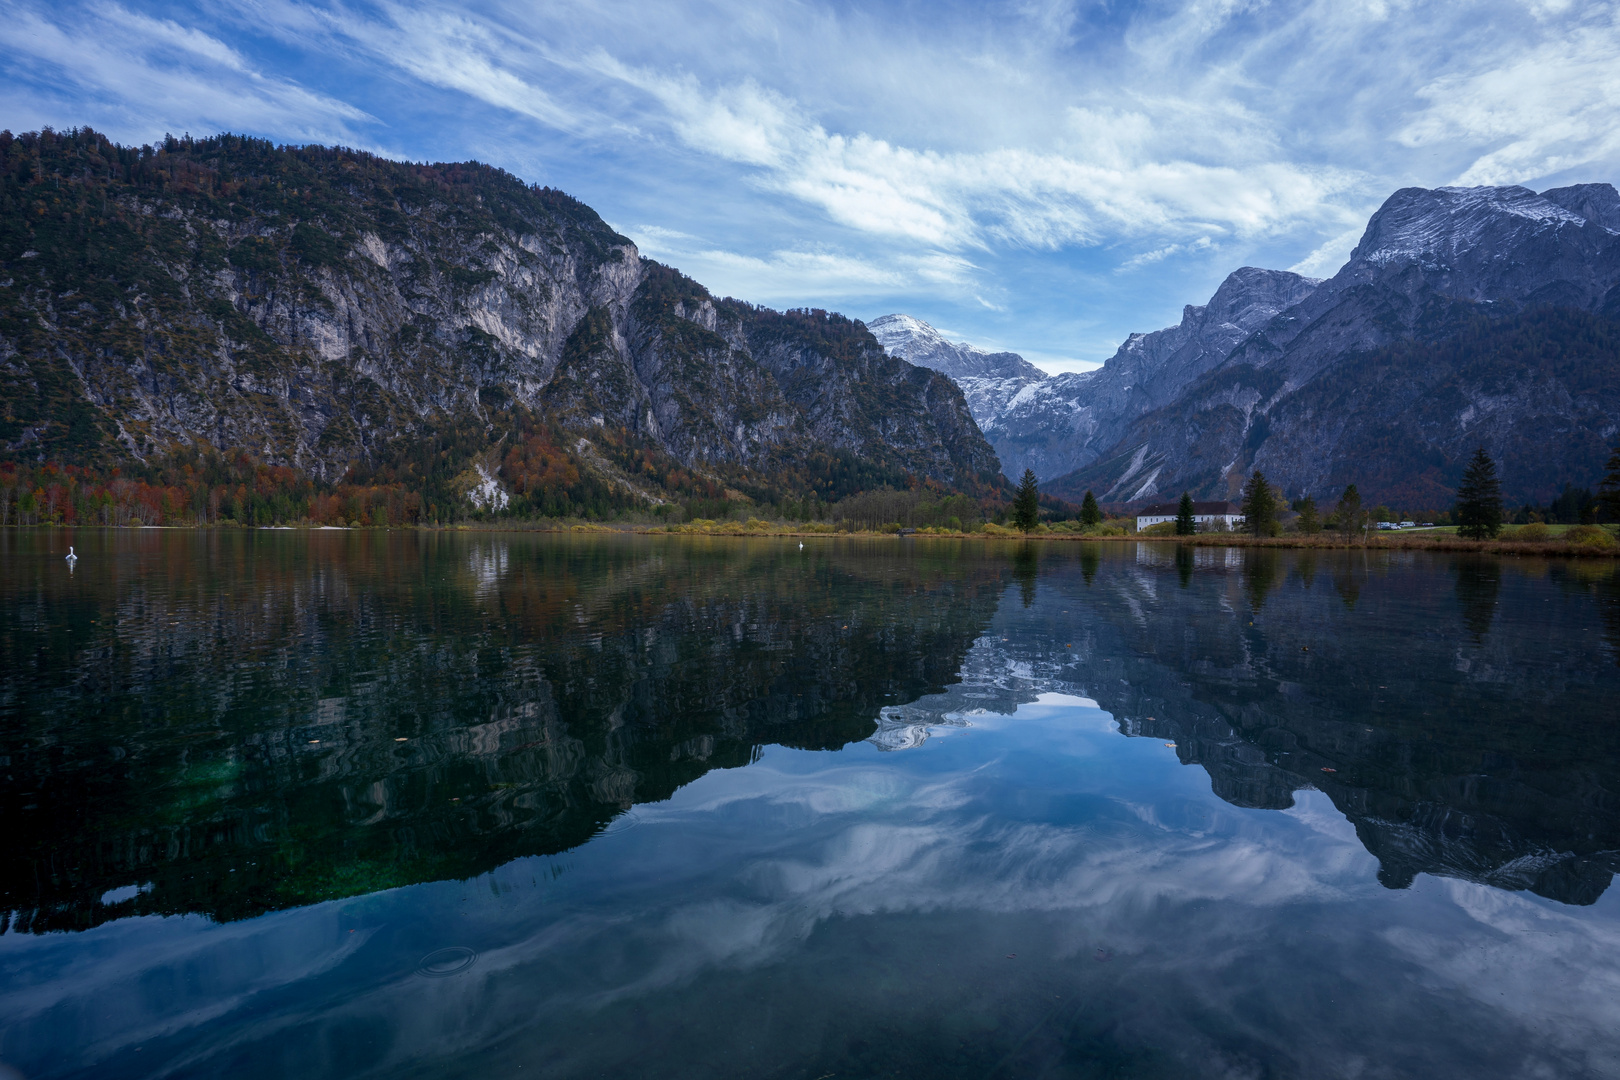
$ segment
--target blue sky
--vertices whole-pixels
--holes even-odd
[[[1182,304],[1203,302],[1229,270],[1248,264],[1332,274],[1379,203],[1399,186],[1486,183],[1544,186],[1620,176],[1620,4],[1203,0],[1161,3],[575,2],[458,5],[427,2],[311,4],[275,0],[159,4],[0,1],[0,125],[16,131],[87,124],[125,143],[230,130],[291,142],[339,143],[421,161],[479,159],[580,197],[651,256],[679,267],[717,292],[775,306],[823,306],[866,319],[901,310],[980,346],[1017,350],[1052,371],[1103,361],[1127,334],[1177,322]]]

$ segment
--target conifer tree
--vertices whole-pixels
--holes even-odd
[[[1268,536],[1272,534],[1277,522],[1277,501],[1275,493],[1260,471],[1256,470],[1244,488],[1242,508],[1245,530],[1255,536]]]
[[[1477,450],[1465,471],[1457,492],[1457,508],[1455,516],[1459,535],[1474,539],[1494,538],[1500,531],[1503,519],[1503,507],[1500,482],[1494,462],[1481,445]]]
[[[1616,446],[1606,465],[1606,474],[1599,487],[1598,502],[1604,519],[1609,522],[1620,522],[1620,446]]]
[[[1088,489],[1085,494],[1080,513],[1080,519],[1083,525],[1090,526],[1098,524],[1104,519],[1093,492]]]
[[[1315,534],[1321,530],[1321,523],[1317,507],[1313,497],[1307,495],[1298,502],[1297,509],[1298,514],[1297,525],[1298,531],[1303,534]]]
[[[1360,494],[1355,484],[1349,484],[1339,500],[1335,513],[1339,529],[1347,534],[1353,534],[1362,530],[1364,516]]]
[[[1027,533],[1033,530],[1038,523],[1038,486],[1036,477],[1032,469],[1026,468],[1018,487],[1013,504],[1013,519],[1015,527]]]
[[[1194,502],[1189,492],[1184,491],[1181,496],[1175,526],[1175,535],[1193,535],[1196,531],[1196,520]]]

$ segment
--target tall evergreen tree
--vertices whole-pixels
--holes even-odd
[[[1175,535],[1193,535],[1196,531],[1196,520],[1194,502],[1189,492],[1183,492],[1180,499],[1175,525]]]
[[[1620,522],[1620,446],[1616,446],[1606,465],[1606,474],[1599,487],[1598,502],[1604,519],[1609,522]]]
[[[1037,479],[1032,469],[1026,468],[1018,487],[1013,503],[1013,519],[1015,527],[1027,533],[1033,530],[1038,523],[1039,512]]]
[[[1317,506],[1313,497],[1307,495],[1299,501],[1296,507],[1298,513],[1297,526],[1298,531],[1303,534],[1315,534],[1321,530],[1321,523]]]
[[[1091,526],[1099,524],[1103,519],[1103,515],[1092,491],[1088,489],[1085,494],[1080,513],[1080,519],[1083,525]]]
[[[1277,496],[1260,471],[1256,470],[1244,488],[1242,508],[1245,531],[1255,536],[1271,536],[1277,523]]]
[[[1503,518],[1503,507],[1500,482],[1494,462],[1481,445],[1476,451],[1465,471],[1457,492],[1457,507],[1455,516],[1459,535],[1475,539],[1495,537],[1501,529]]]
[[[1349,484],[1346,488],[1337,505],[1335,516],[1340,530],[1347,534],[1353,534],[1361,531],[1364,524],[1364,514],[1361,497],[1355,484]]]

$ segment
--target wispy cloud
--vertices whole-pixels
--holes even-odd
[[[1397,186],[1451,183],[1545,183],[1614,178],[1620,164],[1620,7],[1611,2],[1484,0],[1178,0],[1135,8],[1044,0],[924,8],[884,2],[841,8],[810,0],[556,0],[541,7],[500,0],[465,6],[437,0],[257,0],[246,6],[0,0],[0,75],[15,113],[9,124],[87,122],[142,139],[168,130],[234,128],[291,140],[340,141],[421,157],[479,156],[573,191],[614,219],[692,235],[677,246],[644,229],[642,239],[715,287],[772,303],[839,299],[928,306],[985,341],[1027,334],[1026,350],[1064,356],[1083,324],[1086,351],[1173,319],[1183,303],[1201,301],[1232,266],[1251,263],[1333,273],[1372,208]]]
[[[758,301],[797,304],[809,297],[849,299],[897,293],[926,284],[954,292],[971,284],[972,264],[948,254],[900,255],[877,261],[830,250],[785,249],[750,255],[707,246],[695,236],[654,226],[643,226],[630,230],[642,254],[673,265],[706,285],[716,295],[732,295]]]
[[[1419,96],[1427,105],[1398,133],[1399,142],[1415,149],[1456,141],[1483,150],[1456,178],[1460,184],[1514,184],[1562,174],[1601,161],[1613,168],[1620,146],[1620,12],[1606,5],[1595,8],[1566,34],[1500,52],[1485,69],[1447,72],[1420,89]],[[1543,21],[1554,16],[1551,7],[1536,8]]]
[[[1196,252],[1208,252],[1215,247],[1208,235],[1189,243],[1183,244],[1170,244],[1130,257],[1120,264],[1116,271],[1121,273],[1152,265],[1172,256]]]
[[[123,128],[145,125],[147,138],[156,130],[279,130],[287,140],[354,141],[354,125],[372,120],[366,112],[341,100],[264,71],[219,37],[166,18],[156,18],[117,4],[100,4],[89,8],[51,11],[8,4],[0,21],[0,42],[10,57],[4,66],[15,93],[38,102],[64,99],[96,102]]]

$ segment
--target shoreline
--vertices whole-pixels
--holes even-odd
[[[1511,536],[1493,540],[1470,540],[1447,534],[1377,534],[1358,540],[1331,535],[1256,537],[1233,533],[1204,533],[1191,536],[1095,535],[1059,532],[1021,534],[1012,530],[896,533],[872,530],[845,531],[771,526],[750,528],[734,522],[721,526],[618,526],[599,523],[532,525],[500,525],[492,523],[460,523],[452,525],[333,526],[299,525],[258,526],[224,525],[148,525],[128,526],[63,524],[2,526],[3,531],[45,530],[188,531],[330,533],[526,533],[812,539],[817,538],[1098,543],[1141,543],[1193,547],[1366,551],[1421,551],[1496,555],[1620,559],[1620,540],[1608,544],[1567,542],[1556,538],[1537,541],[1516,541]]]

